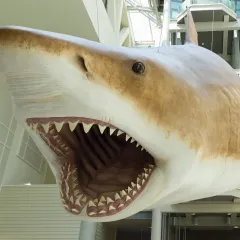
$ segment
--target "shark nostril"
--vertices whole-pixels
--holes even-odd
[[[84,58],[78,55],[77,57],[77,61],[81,68],[84,72],[88,72],[88,69],[86,65],[85,60]]]

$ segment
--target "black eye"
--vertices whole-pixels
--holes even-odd
[[[145,69],[145,65],[141,62],[137,62],[133,64],[132,69],[133,72],[140,75],[140,74],[144,73]]]

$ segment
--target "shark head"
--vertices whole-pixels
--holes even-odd
[[[7,85],[15,106],[15,115],[19,123],[23,125],[33,139],[48,162],[56,178],[63,207],[69,212],[84,220],[95,221],[113,221],[127,217],[150,207],[165,197],[176,188],[196,156],[202,142],[200,132],[204,127],[204,100],[198,93],[200,78],[204,79],[203,68],[210,72],[209,61],[221,65],[232,74],[231,69],[219,57],[207,50],[192,44],[144,50],[106,45],[62,34],[21,27],[1,27],[0,32],[0,73]],[[194,64],[198,65],[199,70],[194,68]],[[172,197],[168,203],[174,202]]]

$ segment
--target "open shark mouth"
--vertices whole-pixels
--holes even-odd
[[[77,215],[86,209],[86,214],[90,217],[97,217],[113,215],[124,209],[136,199],[145,187],[152,173],[155,166],[153,157],[134,139],[116,127],[106,122],[85,118],[72,117],[68,118],[30,118],[26,120],[28,124],[46,143],[54,152],[57,156],[61,174],[59,183],[61,196],[64,207],[70,212]]]

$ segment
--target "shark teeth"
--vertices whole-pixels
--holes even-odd
[[[87,133],[88,133],[91,128],[93,124],[87,124],[83,123],[83,128],[86,134]]]
[[[73,131],[74,131],[79,122],[80,121],[75,121],[77,122],[68,122],[70,130]]]
[[[54,123],[56,128],[58,132],[60,132],[64,124],[64,122],[59,122],[61,123],[55,122]]]
[[[102,135],[104,131],[105,131],[106,127],[107,126],[102,126],[100,125],[98,126],[101,133]]]
[[[76,214],[80,214],[82,210],[85,206],[87,204],[86,212],[89,217],[96,217],[100,215],[105,215],[107,216],[115,213],[116,209],[121,210],[128,206],[135,199],[136,199],[141,192],[143,188],[146,184],[151,174],[150,171],[151,169],[153,172],[154,165],[145,165],[135,181],[130,182],[129,186],[120,191],[116,192],[113,194],[107,194],[107,196],[102,195],[97,198],[90,200],[87,198],[88,197],[79,191],[81,190],[75,189],[78,187],[74,187],[75,190],[72,193],[72,185],[70,189],[70,187],[65,179],[64,182],[66,191],[64,192],[60,191],[63,199],[63,204],[65,204],[65,208],[69,210],[69,211],[73,211],[73,208]],[[67,171],[71,174],[71,168],[69,168],[70,164],[62,167],[62,172]],[[76,181],[76,177],[71,175],[72,180]]]
[[[118,136],[124,134],[125,140],[126,141],[130,141],[130,143],[135,143],[137,148],[140,146],[140,150],[143,151],[144,149],[137,141],[128,134],[123,132],[122,130],[112,127],[114,126],[103,125],[105,126],[95,123],[93,119],[92,122],[88,123],[84,122],[80,117],[79,119],[73,118],[75,119],[68,118],[68,120],[59,122],[60,121],[51,121],[43,123],[39,122],[40,123],[28,123],[32,129],[37,133],[40,129],[37,127],[41,126],[43,130],[47,135],[49,132],[54,139],[58,139],[59,138],[59,134],[62,130],[63,127],[65,123],[69,126],[70,131],[72,132],[76,129],[79,124],[83,127],[85,133],[88,133],[94,125],[97,125],[102,135],[104,133],[106,128],[109,128],[109,134],[111,137],[114,133]],[[64,146],[63,150],[67,151],[69,150],[69,146]],[[61,151],[60,148],[58,152]]]

